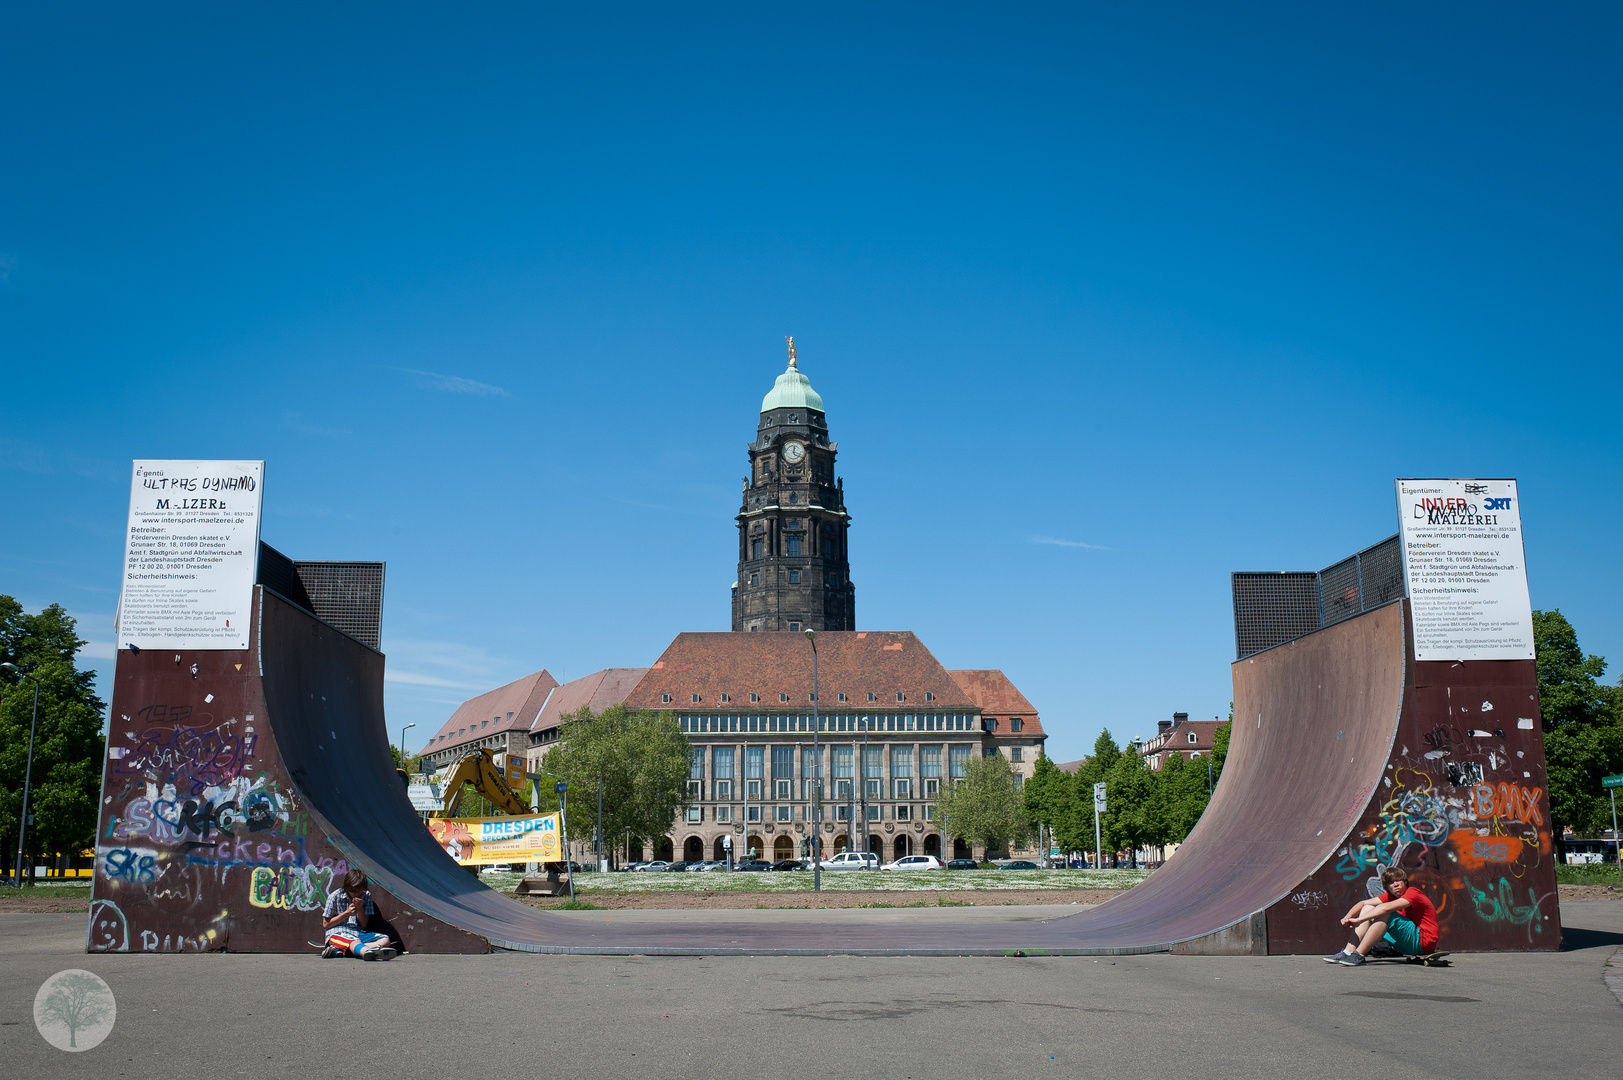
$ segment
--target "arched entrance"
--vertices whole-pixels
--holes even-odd
[[[941,843],[939,834],[931,834],[924,839],[924,845],[923,854],[939,858],[941,851]]]
[[[849,837],[845,834],[839,834],[834,838],[833,845],[833,849],[836,854],[842,853],[849,850]]]
[[[641,841],[632,841],[628,844],[627,853],[627,862],[638,862],[643,861],[643,847]]]
[[[753,835],[748,837],[747,842],[748,854],[751,859],[759,859],[763,858],[764,847],[762,837]]]
[[[774,861],[781,861],[794,858],[794,842],[788,835],[779,835],[775,840],[773,849]]]
[[[674,845],[672,839],[668,836],[661,836],[653,844],[655,859],[669,862],[673,860],[674,852]]]
[[[893,848],[895,858],[899,859],[910,854],[910,838],[904,834],[896,837]]]
[[[694,862],[701,861],[705,858],[703,840],[697,836],[691,836],[685,841],[683,858],[685,861]]]
[[[728,857],[728,848],[725,842],[726,836],[716,838],[713,847],[713,858],[717,860],[726,860]]]
[[[868,850],[877,855],[882,853],[882,838],[876,835],[870,834],[868,841]]]
[[[972,857],[972,852],[970,846],[961,838],[955,838],[953,844],[953,858],[968,858]]]

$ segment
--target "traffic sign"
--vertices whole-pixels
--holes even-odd
[[[1106,784],[1102,782],[1093,784],[1094,792],[1094,807],[1096,811],[1102,813],[1106,811]]]
[[[566,793],[567,789],[567,784],[563,781],[559,781],[554,784],[555,793],[562,795]]]
[[[1613,775],[1611,776],[1606,776],[1602,778],[1602,789],[1623,787],[1623,775]]]

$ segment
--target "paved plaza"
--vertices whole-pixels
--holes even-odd
[[[1615,1074],[1622,1007],[1603,981],[1606,962],[1623,946],[1623,900],[1564,905],[1565,952],[1461,955],[1446,970],[1387,964],[1352,971],[1308,957],[1187,957],[1162,954],[1095,958],[633,957],[496,954],[481,956],[411,955],[386,964],[320,960],[312,955],[86,955],[83,915],[0,914],[0,1058],[11,1076],[385,1078],[502,1076],[640,1078],[819,1076],[833,1078],[1087,1077],[1404,1078]],[[117,994],[118,1022],[105,1043],[80,1055],[55,1050],[33,1029],[31,1004],[42,981],[64,968],[85,968],[103,977]],[[818,913],[865,927],[943,918],[947,911],[859,909]],[[976,909],[971,918],[990,921],[1052,918],[1055,908]],[[670,911],[561,912],[584,922],[672,917]],[[803,912],[728,911],[739,924],[793,922]]]

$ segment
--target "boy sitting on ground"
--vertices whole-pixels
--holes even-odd
[[[360,870],[351,868],[345,875],[341,888],[328,894],[323,913],[323,923],[326,943],[322,953],[323,958],[350,955],[366,960],[389,960],[396,955],[388,935],[368,929],[380,921],[370,894],[368,880]]]
[[[1390,867],[1383,872],[1381,880],[1386,890],[1379,898],[1357,902],[1340,923],[1353,929],[1353,940],[1340,952],[1323,958],[1326,962],[1354,966],[1362,964],[1373,951],[1387,955],[1422,956],[1435,952],[1439,943],[1435,908],[1426,896],[1409,883],[1407,872],[1397,867]]]

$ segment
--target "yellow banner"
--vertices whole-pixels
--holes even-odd
[[[477,818],[430,818],[427,823],[431,834],[450,855],[463,865],[498,863],[562,861],[559,816],[554,815],[508,816]]]

